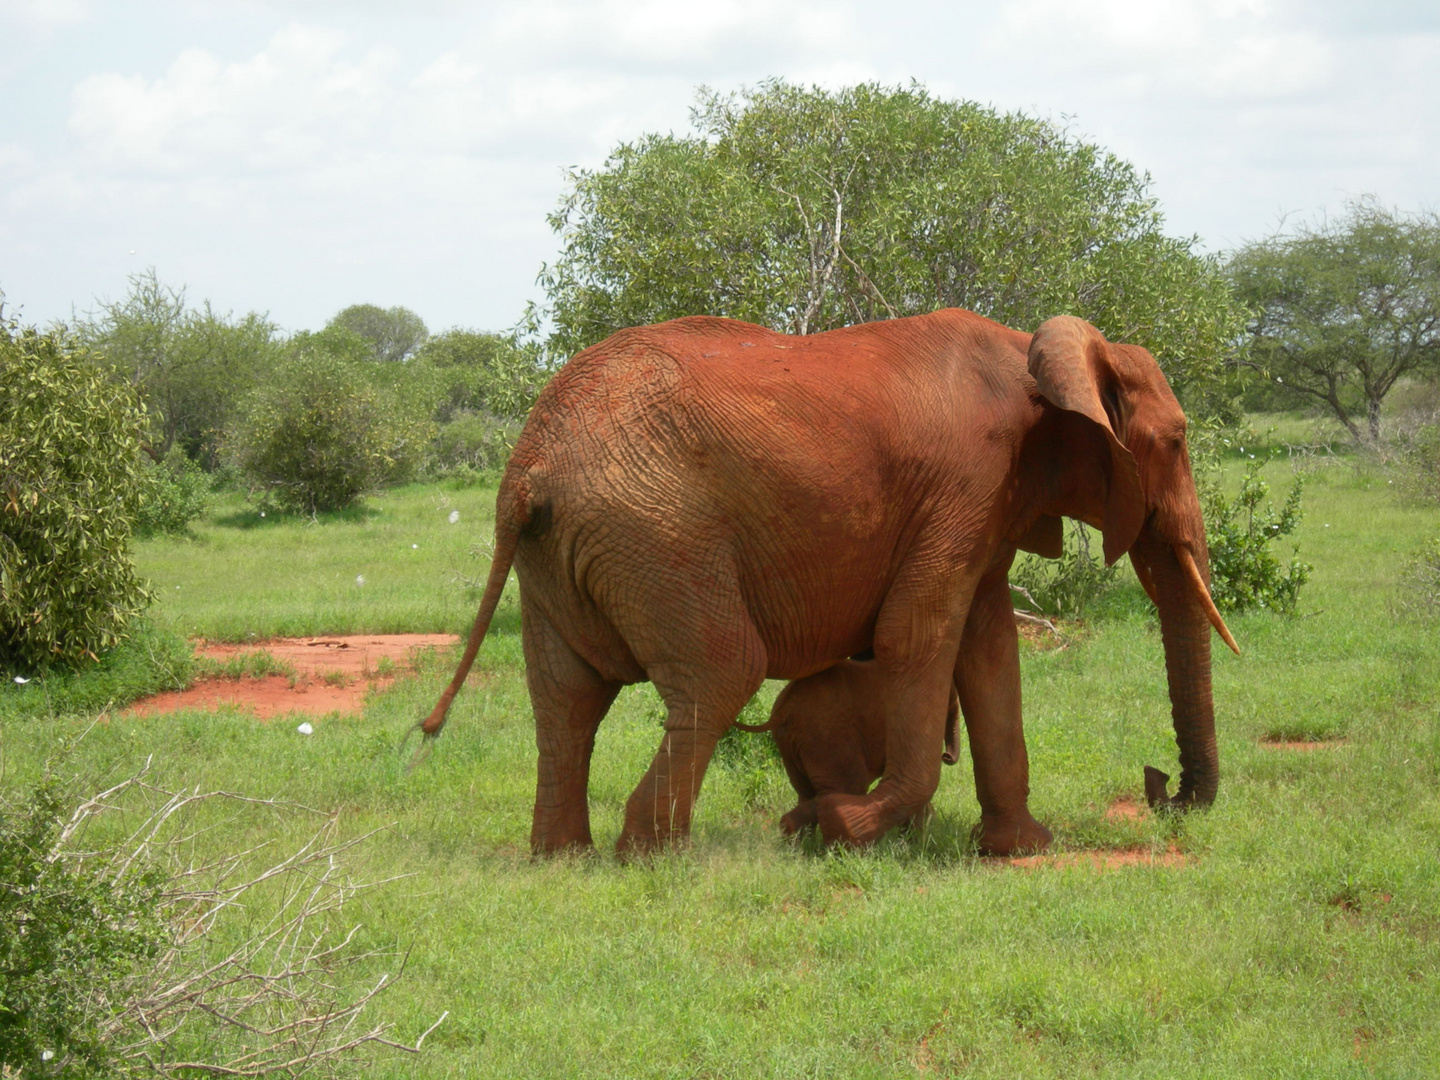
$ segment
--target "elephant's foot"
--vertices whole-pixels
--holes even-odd
[[[990,856],[1006,856],[1024,853],[1037,853],[1045,850],[1052,841],[1052,833],[1024,810],[1017,814],[1005,815],[983,815],[973,835],[978,843],[980,854]]]
[[[577,812],[571,813],[545,808],[538,805],[532,822],[531,843],[532,854],[536,856],[549,856],[567,853],[579,853],[593,850],[594,846],[587,814]]]
[[[872,796],[828,795],[817,800],[817,820],[825,844],[840,844],[853,847],[867,846],[877,841],[900,821],[887,820],[882,803]]]
[[[788,837],[795,836],[816,826],[817,822],[817,807],[815,799],[802,799],[792,810],[781,817],[780,824],[782,834]]]

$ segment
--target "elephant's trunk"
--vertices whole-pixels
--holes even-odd
[[[1156,770],[1147,769],[1146,790],[1149,802],[1181,808],[1211,805],[1217,793],[1219,774],[1211,682],[1210,638],[1213,606],[1192,552],[1159,539],[1147,526],[1134,547],[1154,585],[1164,647],[1172,714],[1181,767],[1180,789],[1173,798],[1165,798],[1164,784],[1167,778]],[[1212,618],[1223,628],[1217,612]],[[1202,548],[1200,559],[1209,562]]]

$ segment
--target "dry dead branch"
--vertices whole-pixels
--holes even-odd
[[[147,969],[127,981],[122,1001],[95,1002],[104,1019],[102,1033],[126,1073],[167,1077],[292,1077],[333,1074],[342,1063],[357,1066],[357,1052],[379,1045],[414,1054],[438,1021],[411,1047],[394,1040],[390,1023],[362,1014],[403,971],[407,954],[395,946],[361,947],[362,924],[349,921],[346,905],[358,894],[397,879],[361,880],[351,876],[344,857],[381,829],[349,838],[340,837],[337,816],[293,803],[223,792],[171,792],[149,781],[150,760],[135,775],[80,804],[48,857],[83,862],[118,891],[161,874],[161,919],[169,929],[168,939]],[[276,854],[274,841],[264,841],[237,852],[207,853],[198,842],[206,833],[260,810],[278,818],[318,817],[317,827],[296,847]],[[81,849],[104,815],[129,824],[122,839]],[[393,967],[362,985],[362,974],[377,967]],[[223,803],[232,813],[198,812]]]

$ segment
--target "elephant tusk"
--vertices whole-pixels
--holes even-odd
[[[1176,544],[1174,550],[1182,568],[1190,579],[1209,621],[1232,651],[1238,656],[1240,652],[1239,648],[1215,606],[1210,593],[1204,582],[1193,556],[1188,549],[1182,545]]]

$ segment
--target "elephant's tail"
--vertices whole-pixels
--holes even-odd
[[[743,723],[737,720],[733,722],[732,726],[748,732],[765,732],[773,730],[776,725],[776,717],[772,715],[772,717],[763,724],[755,725]]]
[[[497,515],[495,544],[492,562],[484,593],[463,655],[454,676],[429,716],[416,726],[423,732],[422,750],[425,742],[437,737],[444,725],[449,708],[468,675],[491,622],[505,587],[514,559],[521,529],[530,522],[531,514],[528,500],[522,499],[518,501],[522,512],[516,520],[507,515]]]

